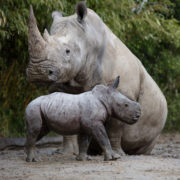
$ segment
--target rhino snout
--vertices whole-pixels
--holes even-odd
[[[139,103],[136,103],[137,108],[136,106],[137,109],[134,116],[132,121],[135,123],[136,122],[137,122],[141,115],[141,109]]]
[[[31,82],[39,86],[40,85],[48,85],[52,83],[57,82],[57,81],[60,76],[60,70],[56,67],[51,66],[48,64],[34,64],[30,63],[27,67],[26,72],[26,78],[28,82]]]
[[[133,118],[134,123],[135,122],[138,121],[139,117],[140,119],[141,113],[139,112],[137,113],[136,114]]]
[[[49,80],[56,81],[58,80],[58,76],[56,71],[52,69],[49,69],[48,72],[48,76]]]

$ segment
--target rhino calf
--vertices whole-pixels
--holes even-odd
[[[77,160],[85,160],[87,157],[87,151],[91,137],[95,138],[101,147],[104,152],[104,160],[111,160],[119,158],[119,154],[116,154],[112,149],[105,129],[103,124],[112,117],[118,118],[128,124],[132,124],[136,122],[139,118],[141,112],[139,103],[132,101],[123,95],[116,89],[119,83],[119,77],[117,77],[111,86],[97,85],[90,91],[77,95],[62,93],[58,92],[43,96],[37,98],[28,104],[25,113],[25,118],[27,129],[26,151],[27,155],[26,161],[36,161],[38,157],[35,154],[34,150],[35,142],[52,130],[53,131],[62,135],[69,135],[78,134],[79,136],[78,140],[79,146],[79,155],[77,156]]]

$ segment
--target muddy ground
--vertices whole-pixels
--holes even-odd
[[[102,156],[93,156],[91,161],[81,162],[75,160],[75,156],[73,155],[52,154],[52,151],[56,150],[58,146],[45,147],[39,148],[39,152],[42,157],[43,162],[35,162],[29,163],[25,162],[25,155],[23,149],[9,150],[0,151],[0,180],[4,180],[9,179],[13,180],[15,179],[22,180],[26,179],[39,180],[52,180],[50,179],[57,180],[99,180],[103,179],[108,180],[123,179],[135,179],[139,180],[143,179],[147,180],[166,179],[171,179],[180,180],[180,134],[163,134],[159,139],[153,151],[151,156],[123,156],[120,160],[114,161],[104,162]]]

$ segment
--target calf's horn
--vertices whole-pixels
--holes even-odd
[[[34,59],[33,60],[39,59],[41,57],[42,51],[45,47],[46,43],[42,36],[41,35],[37,26],[36,19],[34,15],[33,9],[31,5],[30,8],[29,20],[28,31],[28,46],[30,57]]]
[[[117,76],[112,85],[111,86],[116,89],[118,87],[119,83],[120,76]]]

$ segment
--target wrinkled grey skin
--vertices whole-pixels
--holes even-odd
[[[28,81],[38,84],[45,84],[50,86],[51,91],[60,91],[72,93],[78,93],[90,90],[97,84],[102,84],[107,85],[111,84],[116,76],[120,75],[121,79],[121,85],[117,89],[129,98],[140,103],[142,110],[142,114],[138,122],[132,126],[122,123],[115,118],[111,118],[106,129],[108,133],[113,150],[120,154],[124,151],[129,154],[149,154],[154,146],[157,138],[164,126],[167,115],[167,106],[166,99],[157,85],[147,72],[138,58],[134,56],[130,50],[119,40],[103,22],[97,14],[93,10],[87,9],[84,3],[81,2],[76,5],[76,12],[73,16],[63,17],[57,12],[53,12],[53,21],[49,35],[46,30],[42,37],[37,27],[32,8],[30,12],[29,31],[28,37],[30,60],[27,70],[27,77]],[[71,146],[74,142],[65,138],[65,151],[73,150]]]
[[[50,131],[53,131],[62,135],[70,135],[79,134],[79,156],[76,158],[79,160],[85,160],[87,157],[86,153],[88,148],[91,136],[96,139],[100,146],[104,152],[104,160],[112,160],[116,159],[121,156],[112,151],[111,147],[106,131],[104,127],[104,123],[111,117],[119,119],[128,124],[132,124],[136,122],[139,118],[141,112],[139,103],[132,101],[115,89],[119,83],[119,77],[117,77],[113,85],[109,87],[103,85],[99,85],[95,86],[92,90],[78,95],[75,95],[57,92],[52,94],[39,97],[29,103],[26,109],[25,113],[25,117],[27,128],[27,138],[26,145],[27,161],[37,161],[34,150],[35,142],[41,138],[45,135]]]

